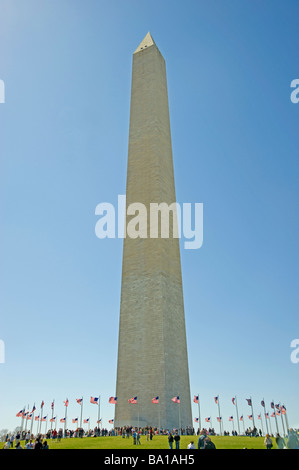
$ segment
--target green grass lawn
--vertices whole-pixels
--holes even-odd
[[[101,437],[67,438],[63,439],[59,442],[50,440],[47,441],[50,449],[105,449],[109,450],[114,449],[133,449],[137,450],[144,449],[152,450],[159,449],[168,449],[168,443],[167,436],[154,436],[151,442],[145,435],[140,438],[141,445],[133,445],[133,438],[124,438],[116,436],[118,437]],[[264,437],[256,437],[258,438],[241,436],[210,436],[217,449],[265,449],[264,442]],[[197,446],[198,436],[181,436],[180,448],[185,450],[192,439]],[[277,448],[274,438],[273,440],[273,449]],[[0,444],[0,450],[5,445],[2,441]],[[20,443],[24,448],[24,440]]]

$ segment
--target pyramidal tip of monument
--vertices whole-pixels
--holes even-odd
[[[134,53],[141,52],[139,51],[146,49],[144,48],[150,47],[154,45],[155,45],[155,43],[150,33],[151,32],[148,32],[137,48],[134,52]]]

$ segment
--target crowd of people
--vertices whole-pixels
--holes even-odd
[[[48,431],[45,435],[39,434],[35,436],[28,431],[20,431],[15,434],[6,435],[4,449],[14,448],[17,449],[35,449],[40,450],[45,449],[49,449],[48,441],[59,441],[63,438],[103,437],[110,436],[120,436],[124,439],[133,439],[133,444],[137,446],[141,444],[141,436],[146,437],[147,441],[152,440],[154,436],[161,435],[168,439],[168,445],[169,449],[180,449],[180,442],[183,435],[197,436],[196,443],[191,439],[187,449],[216,449],[215,443],[210,438],[216,435],[214,428],[197,430],[197,434],[192,428],[178,430],[174,429],[170,431],[165,429],[160,429],[151,426],[139,428],[130,426],[125,426],[120,428],[114,428],[108,431],[106,428],[101,428],[97,427],[86,431],[81,428],[74,430],[53,429]],[[282,437],[278,433],[274,436],[273,434],[266,434],[264,441],[265,448],[270,449],[274,446],[273,442],[275,442],[278,449],[299,449],[299,436],[296,430],[290,429],[286,437]],[[249,437],[262,437],[262,432],[254,427],[246,429],[245,435]],[[224,434],[226,437],[230,433],[225,431]],[[234,430],[232,435],[238,435]]]

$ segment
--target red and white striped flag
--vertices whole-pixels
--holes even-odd
[[[137,396],[131,398],[127,401],[131,404],[137,404]]]
[[[178,403],[179,404],[180,403],[180,399],[179,396],[176,396],[171,399],[174,403]]]

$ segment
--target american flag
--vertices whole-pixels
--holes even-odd
[[[261,414],[259,414],[258,417],[259,420],[261,420]]]
[[[265,403],[263,399],[261,402],[261,404],[264,408],[265,407]]]
[[[252,400],[250,399],[246,399],[248,403],[249,406],[252,406]]]
[[[84,419],[84,423],[88,423],[89,421],[89,417],[88,419]]]
[[[209,417],[205,418],[206,423],[207,422],[210,422],[211,418]]]
[[[279,410],[277,410],[276,413],[277,416],[281,416],[281,411]]]
[[[35,405],[34,405],[31,413],[33,413],[36,409]]]
[[[269,419],[269,413],[265,413],[265,417]]]
[[[285,416],[286,412],[286,409],[284,405],[282,405],[281,408],[282,415],[283,413]]]
[[[110,397],[109,399],[109,403],[112,404],[117,404],[117,397]]]
[[[31,414],[27,414],[27,420],[30,420],[32,417],[32,412]]]
[[[235,406],[235,397],[232,398],[232,402]]]
[[[199,395],[195,395],[193,401],[195,402],[193,403],[198,403],[199,401]]]
[[[67,420],[65,418],[61,418],[60,421],[62,423],[63,423]]]
[[[180,400],[179,396],[176,396],[171,399],[174,403],[176,403],[180,404]]]
[[[51,409],[54,409],[54,399],[53,402],[51,404]]]
[[[271,417],[275,417],[275,413],[273,412],[271,415]]]
[[[79,399],[76,399],[77,402],[80,406],[82,404],[83,398]]]
[[[131,398],[127,401],[131,404],[137,404],[137,396]]]
[[[36,416],[35,419],[35,421],[39,421],[39,416]]]
[[[197,424],[199,422],[199,418],[195,417],[195,420],[194,420]]]
[[[71,420],[73,421],[71,422],[76,423],[78,420],[78,418],[76,418]]]
[[[252,419],[252,415],[248,415],[248,417],[251,421]]]
[[[41,407],[42,409],[44,405],[44,401],[42,401],[41,403]]]
[[[98,397],[91,397],[90,399],[90,403],[97,404],[98,404]]]
[[[57,417],[54,417],[50,419],[50,422],[55,422],[56,418]]]
[[[274,408],[274,402],[272,401],[270,405],[273,410]]]
[[[229,421],[233,421],[233,416],[230,416],[229,419]]]
[[[159,402],[159,396],[157,396],[153,398],[152,401],[153,404],[158,404]]]
[[[217,417],[217,421],[220,422],[221,422],[222,418],[223,417]]]
[[[67,398],[64,402],[65,406],[68,407],[69,402]]]
[[[41,421],[45,422],[47,418],[47,416],[43,416],[45,417],[41,418]]]
[[[16,415],[16,417],[23,417],[23,410],[20,410]]]
[[[243,414],[240,418],[240,421],[243,421]]]
[[[214,396],[215,403],[218,404],[218,400],[219,398],[217,395],[215,398]]]
[[[276,404],[275,406],[278,411],[280,408],[280,404]]]
[[[97,420],[98,425],[100,422],[101,424],[101,419]]]
[[[109,421],[110,424],[113,424],[114,422],[113,418],[112,420],[111,418]]]

